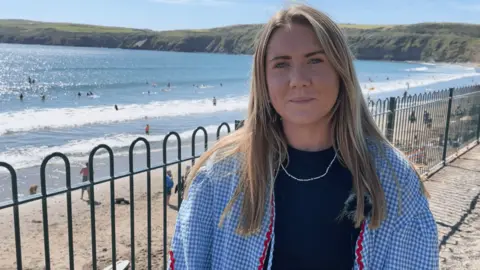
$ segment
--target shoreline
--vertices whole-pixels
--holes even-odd
[[[30,185],[36,184],[38,187],[37,194],[41,193],[40,186],[40,165],[33,167],[19,169],[15,169],[17,174],[17,187],[19,199],[25,197],[29,196],[28,192]],[[60,188],[66,188],[66,180],[64,162],[56,158],[50,160],[46,168],[46,181],[47,193]],[[100,156],[102,157],[95,157],[93,164],[95,175],[95,181],[110,177],[108,156]],[[4,190],[0,192],[0,204],[11,202],[12,198],[11,183],[11,178],[7,171],[2,169],[0,175],[0,179],[6,183],[0,186]],[[122,175],[129,172],[129,156],[119,154],[114,151],[114,176]],[[133,157],[134,171],[143,170],[147,168],[146,163],[146,152],[143,147],[141,151],[134,151]],[[81,178],[79,174],[80,169],[83,167],[83,163],[79,163],[70,158],[71,186],[75,186],[81,183]],[[162,149],[151,149],[151,168],[163,165],[162,156]],[[191,158],[191,140],[187,140],[181,145],[182,159]],[[177,150],[176,146],[167,150],[167,163],[178,161],[177,156]],[[196,156],[200,155],[204,152],[203,145],[203,137],[200,132],[197,136],[196,145]],[[208,147],[212,147],[217,140],[215,134],[209,134]],[[220,136],[225,136],[227,132],[222,132]],[[235,131],[233,126],[232,126],[231,132]],[[84,161],[88,162],[88,155]],[[137,147],[142,144],[141,142]]]

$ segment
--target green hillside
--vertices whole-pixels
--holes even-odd
[[[64,23],[52,23],[21,20],[0,20],[0,43],[56,45],[153,50],[191,52],[201,52],[243,54],[251,54],[254,37],[262,25],[240,25],[200,30],[155,31],[145,29],[136,29]],[[408,61],[475,62],[480,62],[480,25],[451,23],[424,23],[409,25],[365,25],[345,24],[341,25],[347,36],[352,50],[358,59]]]

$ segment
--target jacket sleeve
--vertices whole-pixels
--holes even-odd
[[[213,200],[213,187],[206,170],[202,168],[194,178],[188,192],[187,198],[183,202],[181,206],[177,217],[176,224],[169,256],[168,268],[172,270],[175,269],[211,269],[211,261],[213,234],[214,227],[212,206]]]
[[[426,196],[423,194],[420,181],[417,175],[408,165],[406,171],[403,175],[401,192],[401,214],[397,217],[394,225],[391,231],[391,239],[389,247],[388,259],[384,269],[421,270],[430,270],[439,269],[439,256],[437,227],[433,216],[430,210]]]

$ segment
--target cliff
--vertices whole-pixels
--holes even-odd
[[[233,54],[251,54],[253,41],[261,25],[239,25],[201,30],[155,31],[144,29],[138,29],[62,23],[51,23],[21,20],[0,20],[0,43],[34,44],[133,49],[190,52],[228,53]],[[361,25],[349,24],[341,25],[347,37],[352,50],[358,59],[373,60],[463,62],[480,62],[480,25],[451,23],[424,23],[420,24],[388,26],[376,25]]]

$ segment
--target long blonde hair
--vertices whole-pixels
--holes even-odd
[[[203,164],[215,153],[220,154],[220,159],[240,153],[243,159],[239,171],[239,183],[232,198],[225,208],[220,224],[237,199],[242,198],[241,213],[242,218],[238,225],[237,234],[248,235],[258,232],[265,212],[266,200],[270,200],[273,190],[273,173],[287,157],[287,144],[278,115],[270,106],[266,82],[265,61],[267,46],[272,35],[276,29],[294,24],[308,25],[315,32],[328,59],[334,68],[340,80],[340,87],[337,101],[332,110],[332,133],[335,149],[340,155],[341,161],[352,174],[353,187],[356,197],[355,226],[359,227],[364,219],[364,196],[368,194],[372,202],[372,209],[369,227],[377,228],[386,215],[386,205],[385,196],[371,157],[367,148],[367,137],[377,142],[389,144],[378,128],[369,112],[360,87],[353,64],[353,58],[341,29],[325,14],[305,5],[296,5],[280,11],[263,27],[256,40],[248,111],[248,115],[242,128],[218,141],[210,150],[203,154],[192,169],[189,180],[193,178]]]

